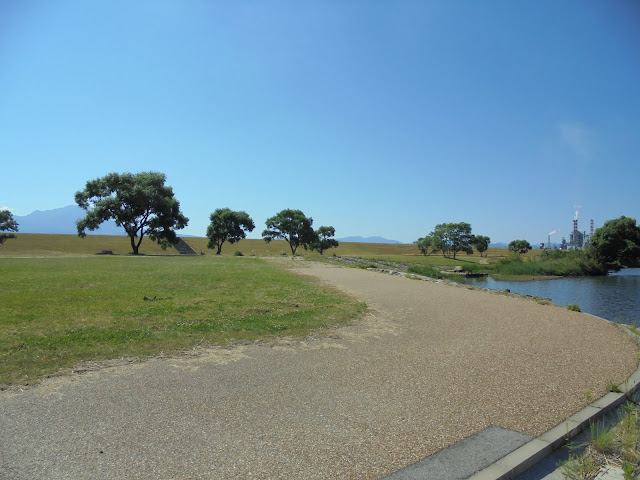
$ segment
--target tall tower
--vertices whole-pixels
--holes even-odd
[[[575,215],[573,221],[573,230],[570,236],[569,247],[572,249],[578,249],[583,247],[584,241],[584,234],[579,231],[578,228],[579,208],[581,208],[580,206],[576,206]]]

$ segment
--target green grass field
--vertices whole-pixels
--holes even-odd
[[[3,286],[0,295],[0,384],[35,382],[43,376],[87,361],[125,357],[142,357],[205,345],[245,341],[267,336],[300,336],[360,317],[366,307],[361,302],[261,259],[206,256],[91,256],[93,257],[0,258],[0,269]]]
[[[0,293],[0,384],[35,382],[43,376],[87,361],[129,357],[143,357],[206,345],[252,340],[267,336],[299,336],[359,317],[366,308],[362,303],[260,258],[292,255],[287,242],[246,239],[233,245],[225,244],[220,257],[206,247],[207,238],[186,237],[186,241],[201,255],[181,256],[172,248],[163,250],[147,238],[142,244],[140,256],[132,256],[128,237],[90,235],[83,239],[73,235],[18,234],[0,247],[0,271],[2,282]],[[487,257],[462,254],[457,259],[420,255],[415,245],[343,243],[326,252],[324,258],[333,256],[357,257],[375,262],[394,262],[426,272],[460,266],[469,271],[492,271],[508,254],[506,249],[489,249]],[[299,250],[306,258],[319,260],[324,257],[314,252]],[[528,253],[524,265],[537,260],[539,252]],[[96,255],[104,250],[110,250],[114,255]],[[243,257],[234,256],[235,251],[242,251]]]

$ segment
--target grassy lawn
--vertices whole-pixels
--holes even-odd
[[[86,361],[125,357],[140,357],[189,348],[199,344],[223,344],[269,336],[301,336],[360,316],[367,307],[356,300],[257,258],[214,257],[210,256],[172,257],[93,256],[89,257],[39,258],[0,258],[0,270],[3,281],[0,293],[0,384],[33,382],[42,376]]]

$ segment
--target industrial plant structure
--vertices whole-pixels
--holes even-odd
[[[588,234],[585,230],[581,232],[578,228],[579,211],[577,206],[576,208],[573,223],[572,231],[569,237],[569,242],[563,237],[560,245],[560,249],[565,250],[581,249],[587,246],[594,232],[594,222],[592,218],[590,221],[590,230]],[[551,235],[559,233],[557,228],[548,234],[548,241],[547,245],[541,244],[539,248],[552,248],[551,244]],[[558,248],[557,246],[553,248]]]

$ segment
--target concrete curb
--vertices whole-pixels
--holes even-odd
[[[532,467],[554,451],[562,446],[608,412],[622,404],[625,400],[633,398],[640,388],[640,364],[635,372],[631,375],[627,381],[619,386],[622,392],[618,393],[611,392],[576,413],[560,424],[507,455],[488,467],[472,475],[468,480],[512,480]],[[638,336],[625,326],[619,325],[625,331],[640,344]]]

